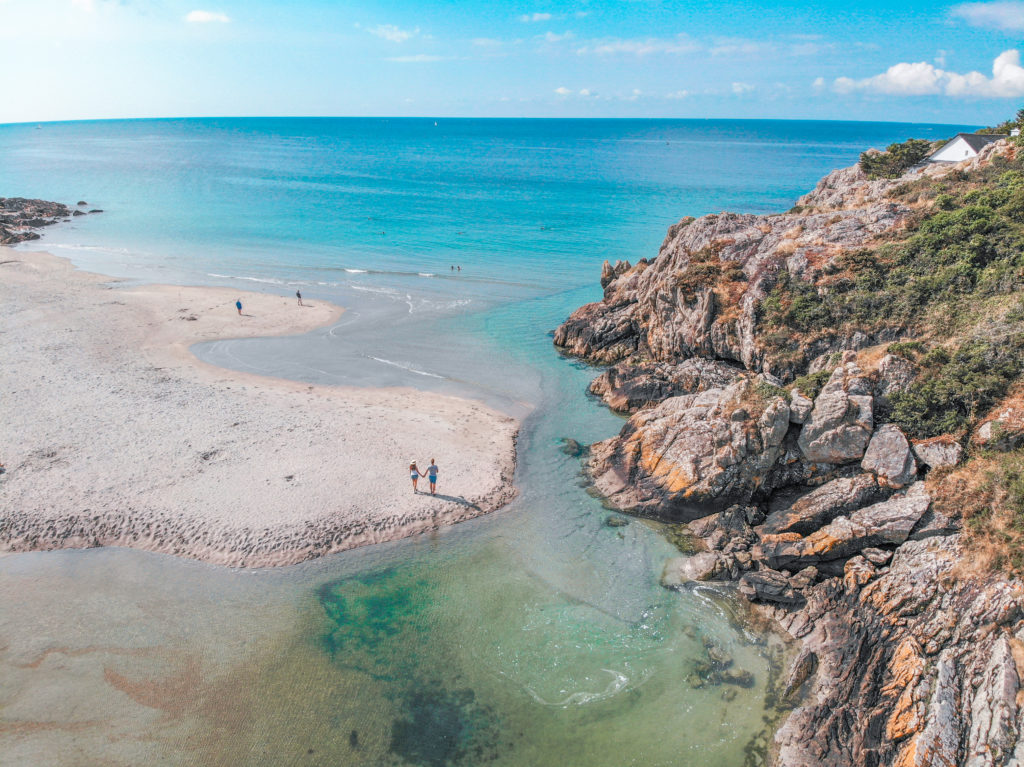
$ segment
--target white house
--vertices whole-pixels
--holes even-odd
[[[937,151],[927,158],[929,162],[957,162],[976,157],[981,150],[989,144],[1008,137],[1002,134],[972,134],[960,133]]]

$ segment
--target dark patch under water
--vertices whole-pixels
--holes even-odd
[[[393,720],[389,750],[396,760],[395,764],[423,765],[427,767],[454,767],[458,765],[477,765],[496,760],[501,750],[501,732],[493,709],[478,702],[472,689],[447,690],[439,681],[433,680],[409,688],[401,698],[402,714]]]
[[[412,575],[397,568],[389,568],[382,571],[325,583],[317,589],[317,595],[328,622],[322,638],[326,651],[339,665],[369,674],[378,679],[400,679],[417,665],[416,649],[423,646],[416,636],[424,640],[430,629],[425,613],[430,605],[430,585],[427,580]]]

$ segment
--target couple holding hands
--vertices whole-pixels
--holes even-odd
[[[429,465],[424,472],[420,471],[415,460],[411,461],[409,468],[414,493],[418,492],[417,486],[419,478],[426,476],[429,481],[431,495],[435,494],[438,469],[433,458],[432,458]]]

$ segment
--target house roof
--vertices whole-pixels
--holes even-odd
[[[1009,137],[1004,134],[977,134],[959,133],[956,138],[962,138],[975,152],[979,152],[984,146]]]

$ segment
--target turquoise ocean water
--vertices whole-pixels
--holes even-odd
[[[674,552],[652,526],[639,522],[615,529],[603,525],[607,512],[579,486],[579,461],[559,450],[562,436],[588,442],[611,436],[622,422],[583,393],[596,371],[555,353],[548,332],[579,304],[598,298],[601,261],[655,256],[667,227],[681,217],[725,210],[765,213],[786,210],[827,171],[853,163],[862,149],[913,137],[946,138],[961,127],[847,122],[368,119],[151,120],[0,126],[0,195],[41,197],[105,210],[52,228],[32,246],[66,256],[84,268],[135,280],[224,285],[336,302],[349,308],[337,325],[298,338],[221,342],[196,348],[200,357],[225,366],[322,383],[413,386],[476,397],[523,419],[517,479],[522,494],[507,510],[434,534],[274,571],[234,571],[147,553],[111,549],[8,556],[0,565],[0,764],[78,763],[442,765],[734,765],[754,757],[750,744],[776,712],[769,687],[782,650],[748,620],[730,594],[709,587],[676,594],[658,586],[661,565]],[[710,642],[724,647],[755,679],[751,687],[692,687],[691,673]]]

